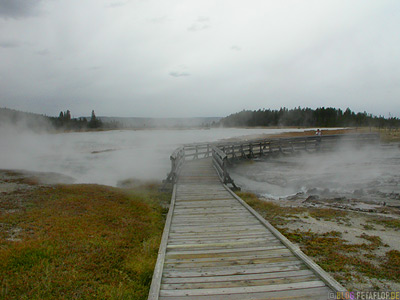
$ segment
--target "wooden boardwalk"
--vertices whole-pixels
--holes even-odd
[[[329,299],[329,293],[345,290],[275,229],[221,183],[210,159],[204,159],[184,163],[175,186],[157,263],[149,296],[150,300],[157,299],[168,300],[177,299],[210,300],[229,299],[233,300],[260,299]]]

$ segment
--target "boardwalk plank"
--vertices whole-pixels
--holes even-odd
[[[292,271],[303,270],[308,268],[305,265],[299,262],[295,262],[291,263],[289,263],[271,266],[272,265],[260,265],[256,266],[252,265],[252,267],[248,268],[241,266],[226,268],[227,267],[202,270],[189,270],[185,271],[179,270],[164,270],[163,276],[166,278],[171,277],[175,278],[184,277],[197,277],[220,276],[245,275],[246,274],[259,274],[279,272]]]
[[[333,298],[329,298],[329,292],[331,292],[328,288],[324,287],[317,287],[319,288],[295,289],[287,291],[272,292],[252,293],[243,293],[230,295],[227,297],[226,295],[196,296],[190,296],[190,300],[255,300],[297,300],[301,299],[314,300],[318,300],[335,299]],[[179,300],[188,299],[188,297],[186,296],[179,297],[175,296],[171,297],[162,296],[158,299],[163,300]]]
[[[162,276],[158,276],[158,295],[154,296],[155,288],[148,300],[165,299],[205,300],[296,299],[326,299],[331,288],[290,249],[276,236],[276,232],[268,227],[222,185],[209,160],[187,162],[182,169],[175,187],[174,204],[165,244],[162,265]]]
[[[281,272],[266,273],[254,274],[236,275],[216,276],[192,277],[188,277],[182,278],[183,277],[173,278],[163,278],[162,283],[166,284],[183,283],[193,283],[216,282],[226,282],[235,281],[252,280],[261,279],[284,278],[288,278],[298,276],[304,276],[311,275],[314,273],[307,269],[304,270]]]
[[[241,252],[260,251],[270,251],[274,249],[285,249],[284,245],[280,243],[276,245],[270,245],[262,247],[237,247],[233,249],[222,249],[206,250],[196,251],[180,250],[168,251],[166,255],[168,257],[170,257],[174,255],[182,255],[186,254],[195,255],[207,255],[211,254],[216,255],[221,254]]]
[[[317,281],[312,281],[296,283],[283,284],[260,286],[253,286],[226,288],[195,289],[167,290],[160,290],[160,296],[189,296],[212,295],[229,295],[241,293],[271,292],[276,291],[291,290],[305,288],[326,287],[325,283],[319,280],[315,280]]]
[[[305,275],[286,277],[267,279],[263,278],[249,279],[238,280],[216,281],[211,281],[195,283],[185,283],[163,284],[161,286],[161,290],[182,290],[189,289],[220,288],[224,288],[228,287],[230,288],[237,287],[258,286],[273,285],[277,285],[303,282],[316,281],[316,278],[314,274]]]

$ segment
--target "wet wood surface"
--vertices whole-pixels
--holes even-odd
[[[175,186],[173,198],[162,243],[149,297],[149,299],[205,299],[241,299],[329,299],[329,293],[334,291],[329,284],[331,278],[325,279],[319,275],[286,245],[251,212],[222,185],[212,165],[211,158],[184,163]]]

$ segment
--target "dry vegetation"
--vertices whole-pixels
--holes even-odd
[[[381,140],[383,142],[400,142],[400,130],[396,128],[392,129],[384,128],[384,129],[364,127],[359,128],[354,128],[336,129],[330,130],[322,129],[322,135],[345,134],[368,133],[376,133],[380,134]],[[283,133],[270,135],[266,134],[250,136],[247,136],[246,139],[252,139],[275,138],[285,138],[307,136],[315,136],[315,130],[303,130],[305,131],[293,132],[285,132]],[[233,138],[229,140],[237,140],[237,138]]]
[[[242,192],[237,194],[243,199],[290,240],[299,245],[301,249],[349,290],[398,290],[400,286],[400,251],[383,242],[380,235],[375,232],[385,233],[389,231],[396,234],[400,229],[400,220],[377,216],[368,216],[365,224],[361,224],[362,230],[355,231],[356,220],[365,220],[365,215],[357,213],[323,208],[282,207],[274,203],[260,200],[255,194]],[[304,226],[308,224],[322,223],[326,225],[325,230],[317,230],[317,226]],[[354,238],[348,238],[350,230],[360,233]]]
[[[152,276],[164,223],[166,211],[165,206],[171,196],[167,193],[160,193],[156,184],[138,186],[134,189],[121,189],[96,185],[62,185],[50,186],[38,185],[35,179],[21,179],[16,172],[14,180],[7,179],[7,183],[18,183],[22,188],[0,193],[0,299],[146,299]]]
[[[398,129],[380,129],[382,130],[376,129],[375,131],[380,134],[382,142],[400,142],[400,130]]]
[[[274,135],[273,136],[273,137],[286,138],[292,137],[309,136],[314,136],[316,131],[312,130],[304,130],[306,131],[294,132],[287,132]],[[350,128],[348,129],[341,129],[327,130],[321,129],[322,135],[342,134],[347,134],[356,133],[360,132],[356,129]]]

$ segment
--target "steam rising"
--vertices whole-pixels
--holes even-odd
[[[154,179],[158,180],[165,179],[170,167],[169,157],[176,148],[183,144],[198,142],[210,142],[233,137],[248,135],[279,133],[289,130],[246,129],[178,130],[143,130],[131,131],[127,130],[115,131],[50,134],[44,131],[40,133],[29,131],[20,127],[8,127],[0,126],[0,169],[20,169],[34,171],[60,173],[75,178],[77,183],[94,183],[112,185],[116,185],[118,181],[130,178],[143,179]]]
[[[244,188],[273,199],[296,199],[300,198],[305,199],[312,195],[319,197],[330,198],[343,197],[349,199],[357,197],[369,202],[400,200],[400,149],[396,146],[379,146],[360,149],[350,145],[342,145],[337,151],[321,153],[302,153],[301,155],[264,158],[253,163],[242,163],[234,167],[231,171],[231,175],[237,184]]]

